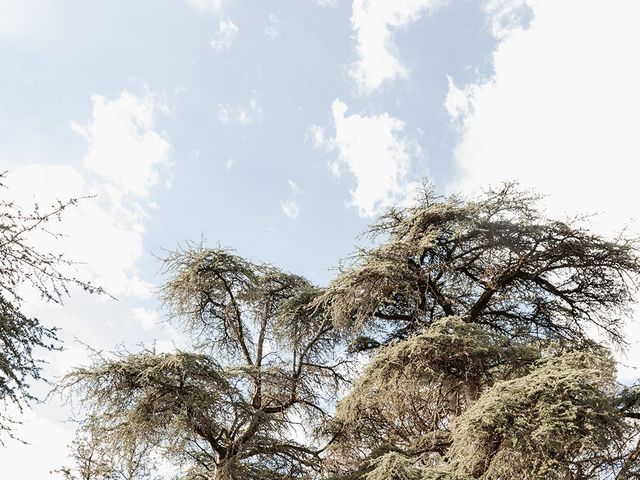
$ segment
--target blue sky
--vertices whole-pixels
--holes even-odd
[[[323,285],[331,279],[338,261],[354,249],[358,235],[386,206],[407,201],[420,179],[427,178],[439,192],[471,194],[504,180],[515,180],[548,195],[545,206],[553,216],[596,211],[593,228],[608,236],[625,226],[637,233],[639,136],[637,114],[640,109],[640,4],[632,0],[352,0],[195,0],[137,1],[0,0],[0,168],[9,170],[9,194],[26,204],[92,194],[58,226],[68,237],[55,242],[45,236],[33,240],[44,249],[64,252],[85,264],[78,273],[106,287],[118,301],[75,292],[63,308],[31,302],[28,308],[46,323],[61,326],[67,349],[48,355],[47,371],[54,376],[87,359],[87,350],[76,338],[98,349],[154,342],[163,350],[185,345],[186,338],[162,321],[153,292],[159,281],[157,255],[182,243],[206,238],[209,243],[233,247],[242,255],[276,264]],[[65,444],[72,438],[73,426],[64,422],[70,408],[52,400],[23,415],[24,424],[18,431],[32,446],[11,445],[0,452],[4,473],[22,478],[41,478],[65,461]],[[629,325],[630,350],[621,369],[622,379],[637,377],[639,326]]]

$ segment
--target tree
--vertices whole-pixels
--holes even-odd
[[[310,306],[320,291],[303,278],[281,271],[269,265],[250,262],[226,250],[191,247],[168,255],[164,262],[169,279],[161,291],[173,319],[194,337],[195,352],[158,353],[152,350],[121,354],[113,358],[99,357],[91,367],[77,369],[67,375],[61,387],[82,398],[89,411],[93,429],[112,444],[145,444],[160,450],[165,458],[183,466],[185,479],[282,479],[305,478],[319,466],[320,455],[324,448],[319,439],[306,442],[302,426],[309,434],[324,425],[337,388],[343,383],[344,362],[338,358],[339,336],[320,308]]]
[[[591,338],[597,330],[613,347],[624,344],[622,328],[630,313],[640,267],[637,241],[621,236],[610,241],[586,231],[580,218],[563,222],[547,218],[537,207],[539,197],[509,185],[470,201],[435,196],[429,189],[415,206],[392,209],[370,228],[375,246],[360,250],[327,288],[317,288],[304,279],[267,265],[250,262],[224,249],[190,248],[170,254],[164,263],[170,278],[162,290],[171,317],[194,337],[195,352],[158,353],[151,350],[98,358],[91,367],[76,369],[67,376],[61,386],[84,400],[93,426],[109,445],[147,445],[184,468],[184,479],[359,479],[366,480],[631,479],[640,476],[640,386],[619,386],[610,349]]]
[[[65,274],[61,271],[74,263],[62,256],[41,251],[30,243],[30,236],[35,233],[45,233],[55,238],[61,236],[50,232],[48,228],[52,223],[60,221],[64,211],[77,204],[78,199],[71,199],[65,202],[59,202],[44,211],[36,204],[32,210],[26,211],[14,202],[0,198],[0,399],[6,407],[11,404],[21,410],[35,399],[29,391],[30,381],[42,380],[41,371],[42,363],[36,356],[36,349],[52,350],[59,347],[56,328],[44,326],[38,319],[27,316],[23,311],[24,303],[22,295],[23,289],[31,288],[38,292],[45,301],[60,303],[69,292],[69,287],[77,286],[91,292],[102,291],[89,283]],[[0,415],[0,431],[12,435],[12,426],[17,422],[3,411]],[[0,189],[6,189],[2,181],[6,173],[0,173]]]
[[[109,438],[105,437],[105,433],[95,426],[91,419],[87,419],[80,427],[76,433],[76,437],[70,446],[71,450],[71,456],[74,462],[73,467],[63,467],[50,473],[58,474],[66,480],[161,480],[160,476],[154,473],[157,468],[157,464],[154,460],[154,453],[150,445],[138,442],[132,442],[114,444]]]
[[[351,350],[374,355],[347,396],[340,402],[329,429],[335,436],[325,467],[335,478],[392,479],[540,479],[637,478],[640,472],[639,388],[626,388],[616,384],[614,363],[607,349],[588,339],[596,328],[615,345],[623,344],[622,325],[629,314],[640,266],[636,240],[621,237],[608,241],[583,229],[580,219],[564,222],[548,219],[536,208],[540,197],[507,185],[471,201],[438,198],[429,190],[415,207],[392,209],[370,228],[377,245],[360,251],[317,301],[337,325],[352,334]]]

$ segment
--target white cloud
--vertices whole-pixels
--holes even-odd
[[[130,310],[130,314],[132,319],[140,323],[143,329],[147,331],[152,329],[159,324],[159,319],[158,314],[154,312],[147,309],[143,307],[136,307]]]
[[[455,83],[452,77],[447,76],[448,82],[448,92],[444,104],[445,108],[450,116],[452,121],[456,122],[467,117],[470,112],[472,98],[479,86],[473,84],[467,85],[463,88],[458,88]]]
[[[229,104],[231,103],[218,104],[217,117],[219,122],[226,124],[234,123],[243,125],[247,125],[257,121],[261,121],[263,116],[263,112],[258,100],[259,94],[254,90],[247,106]]]
[[[229,157],[225,163],[225,169],[228,171],[235,167],[236,166],[238,162],[236,158],[232,157]]]
[[[638,232],[637,207],[640,202],[640,195],[637,185],[640,150],[638,123],[640,107],[640,30],[636,27],[640,22],[640,3],[632,0],[612,2],[585,2],[577,0],[559,2],[535,0],[527,2],[533,13],[533,18],[527,29],[515,16],[504,17],[504,9],[497,11],[499,28],[494,26],[495,36],[500,40],[493,55],[495,74],[487,81],[458,88],[451,82],[446,107],[461,127],[461,136],[454,153],[458,176],[451,188],[469,194],[502,180],[516,180],[549,196],[547,207],[551,214],[560,216],[577,212],[602,212],[593,219],[593,228],[603,234],[612,234],[631,222],[630,230]],[[640,365],[640,358],[637,353],[631,362]],[[639,339],[640,330],[630,336]],[[523,2],[515,1],[511,4],[517,7]]]
[[[59,377],[68,373],[74,368],[90,365],[91,361],[91,353],[85,345],[76,342],[74,343],[67,343],[61,351],[56,351],[52,356],[49,369],[55,376]]]
[[[85,263],[76,268],[82,271],[81,277],[90,279],[107,289],[113,295],[127,295],[143,298],[150,296],[150,286],[140,278],[136,264],[143,254],[144,227],[151,204],[148,198],[153,187],[159,183],[169,164],[170,145],[164,136],[152,130],[155,113],[166,111],[166,107],[158,103],[150,93],[138,98],[124,91],[117,99],[111,100],[98,96],[93,96],[93,111],[91,121],[85,125],[73,124],[74,130],[82,134],[88,143],[88,151],[83,161],[84,170],[65,165],[46,165],[32,164],[13,170],[7,180],[12,198],[25,206],[38,202],[42,206],[53,204],[58,199],[94,195],[98,197],[81,200],[77,207],[68,209],[60,226],[52,226],[66,236],[56,240],[44,234],[33,238],[40,249],[64,253],[73,260]]]
[[[225,0],[186,0],[186,3],[193,8],[203,14],[213,14],[219,17],[218,30],[214,37],[211,39],[210,44],[215,51],[220,52],[229,50],[237,38],[239,31],[238,26],[228,18],[224,18],[223,5]]]
[[[297,195],[301,193],[301,189],[299,187],[294,181],[289,179],[287,182],[290,188],[292,196],[293,195]]]
[[[526,26],[531,19],[532,11],[528,4],[528,0],[488,0],[485,5],[491,24],[493,36],[500,40],[506,39],[508,35]]]
[[[42,412],[47,406],[42,405],[33,410],[26,410],[20,413],[19,435],[23,439],[27,439],[29,443],[21,443],[16,440],[3,438],[7,445],[3,447],[3,469],[9,478],[20,478],[31,479],[53,477],[49,471],[71,464],[68,445],[73,441],[75,425],[71,422],[65,423],[48,418]],[[6,412],[17,419],[18,413]],[[16,475],[10,475],[13,470]]]
[[[393,204],[405,201],[408,192],[413,191],[414,186],[409,177],[413,159],[422,156],[421,150],[417,143],[404,135],[405,123],[401,120],[393,117],[386,113],[380,115],[364,116],[358,114],[346,115],[347,105],[337,98],[332,105],[333,120],[335,125],[335,137],[329,139],[320,127],[311,127],[312,137],[315,146],[323,147],[328,151],[337,151],[338,157],[328,164],[335,175],[339,177],[344,166],[356,179],[356,186],[351,191],[351,205],[355,206],[362,216],[373,216]]]
[[[215,13],[220,11],[222,7],[223,1],[221,0],[186,0],[187,4],[196,9],[200,11],[205,13],[207,12],[211,12]]]
[[[115,189],[121,193],[129,193],[139,197],[146,197],[153,186],[158,183],[161,168],[166,168],[169,164],[170,145],[166,138],[154,130],[154,117],[157,111],[168,112],[167,107],[148,92],[142,97],[136,97],[125,91],[115,100],[111,101],[99,95],[92,96],[93,109],[92,120],[85,127],[77,123],[72,123],[73,130],[82,135],[89,144],[89,151],[83,161],[91,172],[100,176],[113,185]]]
[[[326,132],[324,128],[316,125],[312,125],[308,130],[306,134],[306,140],[311,140],[313,147],[319,149],[331,149],[332,147],[331,143],[327,137]]]
[[[487,82],[463,87],[464,100],[450,101],[449,106],[469,104],[459,109],[462,133],[454,154],[459,175],[455,187],[468,191],[505,179],[515,179],[553,195],[552,203],[559,210],[606,211],[606,222],[619,227],[636,215],[634,202],[628,201],[636,195],[636,177],[640,146],[638,142],[637,116],[640,109],[640,49],[640,32],[632,19],[640,19],[640,4],[633,1],[609,2],[605,4],[586,3],[577,0],[561,2],[530,1],[535,16],[529,28],[514,30],[494,51],[495,74]],[[450,97],[460,97],[460,90],[450,83]],[[450,113],[456,114],[456,108],[450,108]]]
[[[245,125],[252,123],[253,119],[249,111],[240,106],[228,104],[218,104],[218,113],[217,117],[220,122],[225,124],[232,123],[237,123]]]
[[[278,16],[273,13],[271,13],[268,18],[268,22],[264,29],[264,33],[270,37],[275,38],[279,33],[278,27],[279,23]]]
[[[219,19],[218,34],[211,41],[212,48],[217,51],[225,51],[230,49],[236,38],[239,32],[239,28],[230,19]]]
[[[325,7],[335,7],[337,3],[337,0],[315,0],[315,2],[318,6]]]
[[[296,200],[292,199],[280,202],[283,211],[286,216],[292,219],[296,219],[299,215],[300,210]]]
[[[297,202],[294,197],[299,195],[303,192],[300,188],[293,180],[289,179],[287,182],[290,192],[290,199],[280,202],[281,207],[283,211],[286,216],[292,219],[297,219],[300,213],[300,209]]]
[[[351,67],[350,74],[362,91],[370,92],[378,88],[385,82],[407,75],[407,67],[403,65],[396,55],[396,48],[393,43],[393,31],[406,26],[420,18],[423,14],[432,12],[441,5],[445,4],[447,0],[353,0],[353,10],[351,22],[356,38],[356,48],[359,58]]]
[[[166,176],[170,143],[154,127],[154,117],[168,110],[148,92],[139,97],[124,92],[113,100],[94,95],[91,118],[85,125],[74,124],[74,129],[87,140],[87,153],[76,168],[70,159],[68,164],[32,164],[13,169],[5,180],[9,188],[3,193],[27,209],[36,202],[44,209],[59,199],[90,195],[97,197],[84,199],[64,213],[61,224],[52,224],[50,229],[65,235],[56,239],[41,233],[29,239],[38,250],[65,254],[68,258],[84,263],[73,268],[71,274],[104,287],[110,293],[120,298],[123,302],[112,302],[105,296],[88,298],[74,293],[65,303],[65,307],[41,302],[31,292],[27,292],[25,306],[32,315],[45,319],[47,324],[62,327],[61,335],[65,342],[64,350],[41,354],[46,361],[44,377],[52,379],[89,360],[88,349],[83,345],[72,344],[70,336],[76,335],[100,349],[112,348],[108,325],[118,318],[119,307],[133,300],[137,303],[150,297],[151,286],[141,278],[138,264],[144,253],[143,245],[146,221],[152,206],[150,199],[153,188],[162,183]],[[67,406],[52,405],[54,399],[50,398],[33,410],[14,417],[24,422],[15,429],[18,436],[28,441],[30,445],[11,444],[12,456],[3,463],[3,468],[15,477],[42,478],[51,470],[67,464],[67,445],[73,436],[73,424],[64,425],[61,420],[73,414]],[[152,316],[141,309],[132,311],[132,317],[141,322],[144,329],[150,326]],[[45,386],[35,383],[32,392],[43,399]],[[38,461],[26,461],[34,458],[37,453]]]

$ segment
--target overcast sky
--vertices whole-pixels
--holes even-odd
[[[36,239],[41,248],[64,252],[84,263],[80,275],[105,287],[117,300],[74,292],[63,308],[30,301],[29,312],[61,328],[66,350],[47,355],[49,376],[55,376],[87,360],[87,348],[75,339],[101,350],[154,342],[160,350],[185,345],[181,333],[164,323],[153,293],[160,280],[157,258],[165,250],[204,237],[209,244],[233,247],[241,255],[275,264],[326,285],[339,261],[353,250],[359,233],[387,206],[405,201],[420,180],[427,177],[439,192],[469,195],[508,179],[547,194],[546,209],[560,217],[578,212],[598,213],[593,225],[598,232],[611,235],[625,227],[638,232],[640,136],[640,3],[636,0],[69,0],[0,0],[0,170],[9,170],[7,195],[24,203],[91,195],[65,217],[61,227],[68,237],[54,243],[48,238]],[[63,463],[74,426],[66,421],[71,411],[54,399],[20,416],[25,423],[16,431],[30,446],[10,441],[0,451],[0,464],[5,478],[41,479]],[[626,382],[635,377],[640,363],[640,326],[628,326],[631,346],[619,376]],[[48,388],[38,384],[35,391],[43,395]]]

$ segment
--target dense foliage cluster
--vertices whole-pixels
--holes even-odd
[[[584,229],[581,218],[566,222],[548,219],[537,207],[539,197],[508,185],[472,201],[437,197],[428,190],[415,206],[392,209],[370,228],[375,246],[360,250],[330,285],[322,289],[272,266],[250,262],[226,250],[195,247],[173,253],[165,261],[168,280],[162,291],[171,316],[194,338],[194,352],[161,353],[146,351],[99,358],[94,365],[71,372],[61,386],[84,400],[96,447],[105,443],[115,452],[132,445],[143,446],[179,468],[181,479],[355,479],[369,480],[628,479],[640,477],[640,388],[617,384],[615,364],[608,349],[591,338],[595,333],[617,347],[623,344],[622,327],[630,315],[640,263],[635,240],[620,237],[609,241]]]
[[[469,203],[455,198],[441,200],[427,192],[419,206],[391,210],[370,228],[373,235],[384,239],[380,245],[358,253],[352,266],[344,270],[323,294],[322,302],[335,323],[356,335],[352,349],[373,352],[373,358],[338,407],[331,426],[338,436],[331,448],[328,464],[338,478],[463,478],[467,479],[544,478],[573,479],[634,478],[640,468],[637,462],[640,433],[636,424],[637,390],[616,385],[614,364],[607,350],[588,339],[588,332],[597,330],[615,344],[623,341],[620,332],[635,292],[634,280],[640,270],[635,241],[628,239],[605,240],[580,227],[580,218],[572,222],[549,221],[537,208],[538,197],[508,185]],[[620,397],[634,398],[621,410]]]

